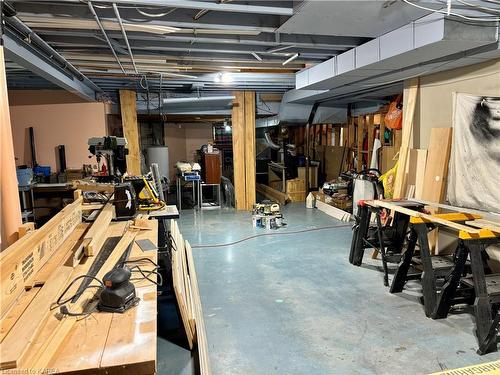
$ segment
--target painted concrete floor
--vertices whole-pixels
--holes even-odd
[[[494,353],[481,357],[474,353],[477,345],[473,332],[473,317],[466,311],[456,312],[444,320],[434,321],[426,318],[419,300],[421,286],[417,283],[408,285],[408,291],[392,296],[384,286],[378,261],[365,258],[366,264],[362,267],[354,267],[347,262],[352,229],[317,210],[308,210],[300,203],[285,206],[283,213],[289,226],[275,231],[252,229],[250,214],[229,210],[196,212],[184,210],[179,221],[182,233],[192,246],[227,243],[257,234],[274,233],[278,235],[258,237],[232,246],[194,249],[194,253],[203,307],[213,374],[423,374],[499,359],[500,353]],[[194,369],[188,351],[169,341],[159,338],[158,351],[158,371],[164,374],[191,374]],[[320,228],[327,226],[340,227],[292,235],[280,235],[290,231]]]

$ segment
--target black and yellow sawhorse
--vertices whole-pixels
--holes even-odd
[[[432,262],[428,238],[428,231],[435,225],[430,218],[410,217],[410,241],[417,239],[420,246],[420,254],[423,269],[422,280],[425,314],[432,319],[439,319],[446,318],[455,298],[460,283],[474,289],[474,312],[476,324],[476,333],[479,345],[478,353],[482,355],[497,350],[497,337],[500,318],[498,311],[500,304],[500,274],[486,275],[485,273],[482,252],[486,246],[493,244],[500,244],[500,234],[487,229],[478,229],[465,227],[458,231],[459,244],[456,251],[454,265],[450,272],[444,285],[439,291],[436,285],[435,271]],[[479,218],[477,215],[458,213],[432,215],[434,219],[442,219],[456,223]],[[463,277],[466,261],[470,257],[472,277]]]
[[[481,253],[486,246],[494,244],[500,244],[500,232],[493,231],[488,229],[480,229],[478,233],[471,233],[464,231],[459,231],[459,238],[465,245],[465,247],[470,254],[472,274],[472,278],[465,278],[463,281],[474,287],[475,293],[474,309],[476,324],[476,332],[479,344],[478,354],[482,355],[490,352],[497,351],[497,338],[500,326],[500,274],[493,274],[485,275],[482,257]]]
[[[446,226],[461,230],[468,230],[477,231],[473,228],[470,228],[460,223],[477,218],[481,216],[465,213],[447,213],[443,214],[426,215],[426,217],[411,216],[409,225],[410,231],[407,246],[401,262],[396,271],[391,286],[390,293],[401,293],[407,278],[407,273],[414,258],[415,248],[418,242],[420,253],[420,265],[423,271],[421,279],[424,303],[424,309],[427,316],[434,319],[446,318],[452,304],[459,302],[467,302],[467,297],[462,295],[460,299],[455,300],[457,289],[464,271],[468,255],[467,251],[464,246],[463,241],[460,241],[454,255],[453,261],[441,256],[432,256],[428,236],[429,232],[439,226]],[[437,278],[445,278],[445,284],[438,289]]]

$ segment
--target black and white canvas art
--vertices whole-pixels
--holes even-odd
[[[500,212],[500,97],[476,96],[463,93],[454,93],[453,138],[449,170],[447,197],[452,205],[467,207],[498,213]]]

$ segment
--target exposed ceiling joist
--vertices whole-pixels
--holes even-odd
[[[115,3],[121,5],[153,6],[158,7],[169,7],[189,9],[205,9],[213,11],[225,12],[261,14],[285,16],[293,16],[293,8],[275,7],[256,5],[250,5],[227,3],[214,3],[202,1],[188,0],[99,0],[100,3]],[[64,0],[68,3],[81,3],[81,0]],[[39,3],[52,1],[50,0],[38,0]],[[20,0],[11,0],[11,2],[16,2]]]

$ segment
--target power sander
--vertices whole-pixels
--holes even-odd
[[[103,280],[104,287],[101,291],[97,308],[101,311],[117,313],[121,313],[138,304],[139,300],[136,296],[135,287],[130,280],[131,276],[131,270],[126,267],[118,267],[120,268],[115,268],[104,275]]]

